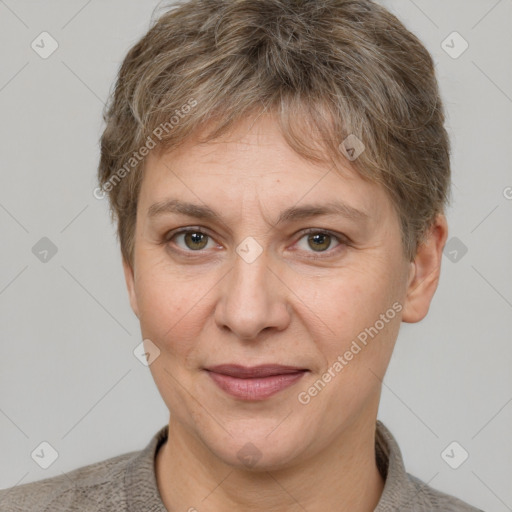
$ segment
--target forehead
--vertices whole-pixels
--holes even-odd
[[[281,132],[278,123],[271,116],[262,116],[257,119],[238,123],[229,132],[218,139],[204,143],[199,142],[198,133],[174,150],[159,153],[155,152],[149,154],[146,161],[139,205],[147,215],[152,215],[165,208],[170,198],[176,207],[178,201],[202,205],[205,219],[208,213],[212,218],[217,212],[205,205],[213,204],[222,210],[235,209],[240,215],[243,205],[249,205],[256,201],[268,210],[279,209],[279,220],[301,215],[291,206],[307,206],[323,204],[349,217],[363,219],[386,213],[390,206],[388,198],[381,186],[363,179],[348,161],[342,164],[314,163],[303,158],[288,145]]]

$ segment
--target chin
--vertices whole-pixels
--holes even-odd
[[[274,421],[272,428],[261,428],[262,420],[255,419],[261,426],[251,429],[246,425],[243,430],[232,427],[226,429],[234,434],[231,436],[226,433],[220,438],[212,439],[202,435],[203,441],[216,456],[226,464],[240,470],[261,471],[273,471],[286,468],[293,464],[303,450],[298,450],[298,447],[303,447],[307,444],[307,440],[302,438],[301,430],[299,427],[296,436],[288,429],[279,433],[279,427],[272,432],[276,425]]]

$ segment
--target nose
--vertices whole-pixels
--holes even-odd
[[[279,275],[279,271],[275,268],[271,268],[272,264],[264,251],[255,261],[248,262],[236,254],[232,269],[219,284],[220,288],[220,295],[215,311],[215,320],[219,328],[224,330],[228,329],[241,340],[252,340],[261,338],[262,331],[283,330],[289,325],[291,318],[291,306],[288,301],[291,292]]]

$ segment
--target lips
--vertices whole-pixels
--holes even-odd
[[[243,400],[264,400],[291,386],[303,377],[308,370],[297,367],[270,364],[253,367],[246,367],[238,365],[224,364],[226,365],[219,365],[205,369],[212,380],[218,387],[230,396]]]
[[[240,365],[225,364],[207,368],[207,370],[220,374],[243,379],[252,378],[262,378],[277,375],[283,375],[302,371],[306,371],[306,369],[290,366],[276,365],[274,364],[262,365],[254,367],[245,367]]]

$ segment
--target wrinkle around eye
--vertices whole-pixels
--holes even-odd
[[[295,246],[311,235],[323,235],[329,237],[330,244],[334,240],[335,244],[334,248],[330,247],[325,250],[315,251],[309,246],[305,249],[299,249],[291,248],[292,253],[298,252],[311,253],[304,258],[309,259],[315,259],[328,258],[336,255],[341,250],[350,244],[350,240],[344,235],[340,233],[336,233],[326,229],[316,228],[309,228],[306,232],[302,231],[292,246]],[[203,228],[189,227],[169,231],[165,234],[161,243],[166,245],[173,252],[186,257],[195,258],[202,257],[203,253],[207,253],[207,247],[196,249],[184,248],[172,241],[181,236],[185,236],[189,234],[200,234],[206,236],[208,239],[207,243],[212,242],[218,250],[221,246],[208,231]],[[172,245],[178,246],[176,248],[170,247]]]

